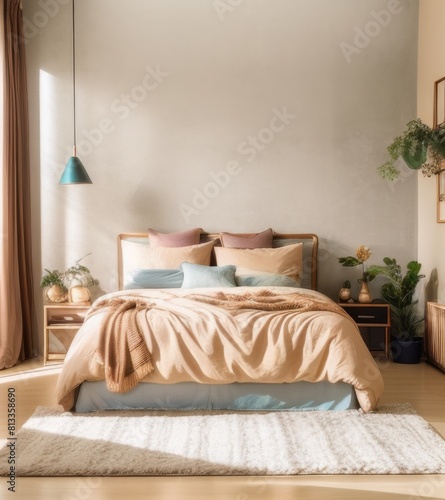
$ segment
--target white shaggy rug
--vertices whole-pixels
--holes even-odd
[[[18,476],[68,476],[207,475],[284,475],[307,474],[418,474],[445,473],[445,442],[437,432],[408,405],[387,405],[375,412],[366,414],[355,410],[335,411],[281,412],[187,412],[107,411],[85,414],[64,413],[56,409],[39,407],[18,433],[16,463]],[[8,475],[10,447],[0,449],[0,474]]]

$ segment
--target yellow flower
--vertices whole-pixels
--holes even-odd
[[[363,245],[361,245],[356,251],[356,256],[359,261],[363,262],[369,259],[371,255],[371,251],[366,247]]]

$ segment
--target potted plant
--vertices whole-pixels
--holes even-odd
[[[54,302],[66,302],[68,298],[67,294],[68,290],[65,286],[63,280],[63,273],[57,270],[52,271],[45,269],[46,273],[43,276],[39,285],[43,288],[47,288],[46,295],[49,301]]]
[[[99,284],[98,280],[93,278],[88,268],[78,263],[89,254],[88,254],[75,262],[75,265],[70,267],[63,273],[57,270],[51,271],[45,269],[46,273],[42,278],[41,283],[41,287],[50,287],[47,292],[48,299],[52,302],[61,302],[86,303],[91,302],[91,295],[89,289],[91,286]]]
[[[66,270],[63,277],[63,282],[68,291],[68,298],[70,302],[78,303],[83,302],[91,302],[91,295],[88,289],[92,286],[100,283],[97,279],[93,278],[88,268],[78,263],[90,254],[88,254],[75,262],[75,265]]]
[[[391,348],[393,360],[400,363],[416,363],[420,361],[423,349],[423,341],[421,329],[423,318],[418,317],[417,308],[418,300],[413,299],[417,285],[425,275],[420,274],[421,264],[416,261],[408,262],[405,275],[403,275],[401,267],[394,259],[384,257],[384,266],[371,265],[368,270],[369,275],[374,278],[379,275],[388,279],[381,287],[381,295],[391,306]]]
[[[357,248],[355,256],[342,257],[338,259],[339,263],[347,267],[353,267],[361,265],[362,267],[362,277],[357,280],[361,286],[359,291],[358,300],[361,303],[368,303],[372,302],[372,301],[368,286],[368,282],[372,280],[374,277],[369,275],[368,271],[365,270],[365,262],[371,257],[371,252],[368,248],[363,245]]]
[[[412,169],[421,169],[424,176],[430,177],[441,172],[445,168],[441,165],[445,157],[445,127],[443,124],[434,129],[425,124],[418,118],[407,123],[406,129],[401,135],[397,136],[387,148],[391,160],[378,167],[378,172],[383,178],[391,181],[397,179],[400,175],[400,171],[395,163],[400,157],[404,160],[407,166]]]

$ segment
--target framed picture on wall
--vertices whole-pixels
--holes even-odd
[[[445,170],[436,175],[437,189],[437,222],[441,223],[445,223]]]
[[[434,101],[433,124],[433,129],[445,123],[445,77],[444,77],[434,82]]]

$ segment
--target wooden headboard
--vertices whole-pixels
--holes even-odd
[[[285,233],[274,233],[273,238],[273,243],[274,247],[280,247],[291,244],[303,242],[303,272],[302,287],[317,290],[317,268],[318,246],[318,239],[317,235],[309,233],[293,233],[289,234]],[[124,278],[123,273],[123,264],[122,241],[130,241],[143,244],[149,244],[149,240],[148,233],[123,233],[118,235],[118,282],[119,290],[123,289]],[[201,244],[215,239],[215,246],[220,246],[220,233],[211,233],[201,232]],[[253,236],[253,233],[236,233],[245,236]]]

